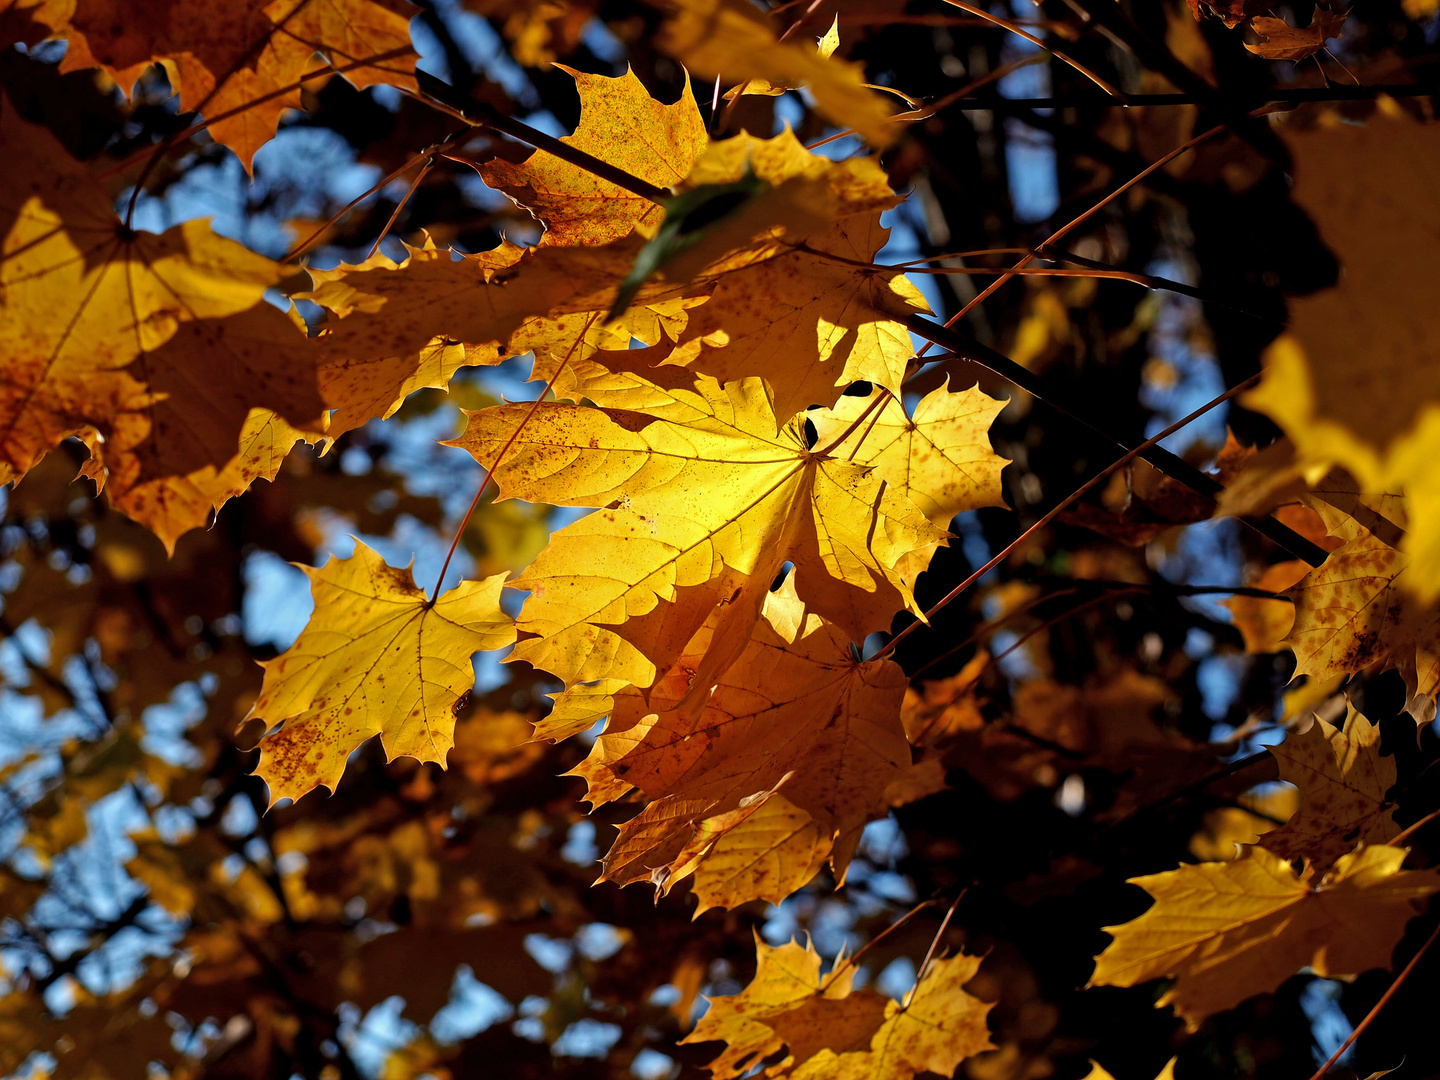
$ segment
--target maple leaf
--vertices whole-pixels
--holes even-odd
[[[265,679],[250,716],[281,727],[261,740],[257,773],[269,784],[271,806],[282,797],[297,799],[322,784],[334,792],[349,754],[370,736],[380,735],[388,759],[403,755],[443,764],[453,741],[456,705],[473,685],[472,654],[502,647],[514,640],[513,622],[498,607],[505,574],[462,583],[431,603],[415,585],[410,571],[389,567],[377,553],[358,541],[349,559],[331,559],[319,569],[300,567],[311,578],[315,609],[301,636],[283,655],[263,663]]]
[[[993,452],[988,434],[990,426],[1008,402],[991,398],[976,387],[952,393],[947,382],[921,399],[908,417],[902,404],[891,395],[876,409],[871,409],[877,390],[870,397],[844,396],[834,407],[810,414],[821,443],[859,463],[874,466],[880,476],[907,496],[938,527],[947,529],[952,518],[961,512],[991,506],[1004,506],[1000,471],[1011,462]],[[870,418],[855,426],[864,413]]]
[[[1433,179],[1440,164],[1440,129],[1380,110],[1366,125],[1335,124],[1285,136],[1295,160],[1293,198],[1314,222],[1343,267],[1337,286],[1291,300],[1289,330],[1266,353],[1264,381],[1244,398],[1247,405],[1267,414],[1292,438],[1302,465],[1342,464],[1369,491],[1405,491],[1411,502],[1410,531],[1401,547],[1415,561],[1404,585],[1428,602],[1440,595],[1440,478],[1433,465],[1440,452],[1440,346],[1426,285],[1440,264],[1440,211],[1433,196]],[[1385,176],[1384,185],[1363,184],[1344,163],[1360,160],[1370,163],[1366,175]]]
[[[667,106],[651,97],[632,70],[618,78],[590,75],[557,65],[574,79],[581,102],[580,122],[574,133],[561,141],[658,187],[670,187],[684,180],[709,138],[687,81],[678,102]],[[603,245],[637,230],[651,236],[663,215],[660,206],[538,149],[520,165],[497,159],[477,167],[488,186],[505,193],[545,225],[542,245]]]
[[[1261,38],[1256,44],[1245,43],[1248,50],[1267,59],[1298,61],[1305,59],[1324,48],[1328,39],[1340,36],[1349,13],[1335,13],[1317,7],[1307,28],[1292,27],[1282,19],[1256,16],[1250,20],[1250,26]]]
[[[864,824],[886,812],[888,786],[903,777],[912,758],[898,714],[906,685],[902,670],[890,661],[857,662],[850,653],[848,637],[820,617],[808,613],[789,587],[767,595],[764,617],[746,648],[712,688],[696,718],[682,708],[723,616],[718,610],[677,663],[647,696],[631,687],[615,695],[609,723],[576,773],[588,779],[590,801],[600,805],[636,787],[653,801],[640,815],[625,824],[605,864],[605,877],[623,884],[648,878],[666,891],[710,854],[718,839],[727,841],[717,855],[728,862],[731,883],[723,892],[707,886],[709,898],[733,907],[759,895],[777,901],[794,889],[798,873],[830,856],[840,880]],[[789,872],[772,873],[752,856],[767,855],[774,845],[792,845],[807,855]],[[820,825],[816,833],[791,810],[799,810]]]
[[[835,163],[807,151],[788,130],[766,141],[744,135],[713,145],[697,159],[684,187],[738,183],[749,172],[775,189],[777,201],[768,211],[791,224],[781,229],[753,230],[766,223],[761,207],[754,218],[735,221],[727,240],[717,233],[694,259],[708,265],[694,267],[696,286],[713,281],[708,300],[693,311],[672,355],[655,360],[683,364],[723,381],[761,375],[770,387],[776,415],[782,421],[807,406],[834,404],[844,385],[867,380],[898,393],[913,347],[903,321],[913,314],[929,312],[927,303],[901,271],[874,266],[873,260],[890,233],[880,225],[880,212],[897,203],[883,172],[872,158]]]
[[[404,0],[243,0],[217,5],[200,0],[173,0],[136,7],[122,0],[75,0],[72,13],[59,5],[47,13],[52,31],[70,39],[61,72],[102,66],[126,94],[151,63],[162,62],[180,94],[181,109],[219,118],[208,126],[212,137],[232,148],[249,171],[255,151],[273,136],[284,109],[302,107],[298,81],[311,72],[320,53],[357,88],[383,83],[412,88],[416,56],[410,49],[408,21],[419,10]]]
[[[809,942],[802,946],[793,940],[775,948],[768,945],[755,933],[756,975],[740,994],[709,998],[709,1008],[682,1043],[721,1041],[727,1046],[708,1066],[714,1080],[729,1080],[744,1075],[753,1065],[783,1050],[784,1042],[764,1021],[790,1009],[818,992],[838,997],[848,993],[854,974],[846,971],[831,980],[832,986],[822,986],[820,971],[822,959]]]
[[[659,5],[669,13],[657,45],[696,75],[709,80],[719,76],[738,82],[762,81],[774,86],[808,86],[819,111],[840,127],[852,128],[879,150],[889,146],[900,134],[877,94],[866,88],[862,66],[837,59],[798,42],[781,42],[762,11],[740,0],[664,0]]]
[[[1330,535],[1343,541],[1320,566],[1309,573],[1288,592],[1294,603],[1294,623],[1285,642],[1296,654],[1297,672],[1321,680],[1344,674],[1354,674],[1376,663],[1400,670],[1410,693],[1405,707],[1422,723],[1433,719],[1440,685],[1440,613],[1419,604],[1404,586],[1411,559],[1397,547],[1397,533],[1407,525],[1405,501],[1398,495],[1369,495],[1355,491],[1355,482],[1343,478],[1327,481],[1308,502],[1321,516]]]
[[[785,1059],[765,1070],[765,1076],[810,1080],[822,1078],[908,1080],[924,1070],[950,1076],[963,1059],[992,1048],[985,1021],[990,1006],[962,990],[980,967],[980,958],[961,955],[933,960],[903,1004],[866,989],[852,990],[854,969],[848,966],[821,980],[819,956],[810,945],[786,944],[772,949],[756,937],[757,971],[751,983],[738,995],[711,999],[710,1009],[683,1042],[724,1041],[727,1048],[708,1065],[714,1080],[733,1080],[758,1062],[787,1051]]]
[[[992,399],[976,387],[951,393],[946,383],[921,399],[908,417],[902,403],[885,391],[887,400],[870,412],[877,390],[868,398],[844,395],[834,407],[809,414],[821,445],[834,445],[834,452],[876,469],[878,475],[917,506],[937,528],[946,529],[958,513],[989,506],[1005,506],[1000,472],[1011,462],[993,452],[988,433],[991,424],[1008,402]],[[917,551],[908,556],[907,574],[912,579],[929,564],[931,551]]]
[[[643,289],[636,307],[608,326],[604,316],[634,256],[634,245],[624,241],[603,248],[525,248],[506,242],[488,252],[458,256],[427,241],[423,247],[406,247],[406,258],[398,263],[379,253],[362,264],[311,272],[316,288],[294,295],[320,304],[332,315],[314,345],[325,400],[335,407],[327,434],[333,439],[375,417],[389,418],[411,392],[426,387],[444,388],[460,367],[493,364],[519,353],[535,351],[539,377],[555,373],[559,364],[581,366],[598,350],[623,346],[633,337],[652,343],[684,322],[687,300],[666,300],[667,284]],[[548,370],[541,373],[540,356],[551,359]]]
[[[1361,844],[1381,844],[1399,834],[1386,793],[1397,781],[1394,757],[1380,757],[1380,732],[1351,705],[1342,730],[1317,717],[1304,733],[1292,732],[1281,745],[1268,747],[1279,765],[1279,778],[1300,788],[1300,809],[1285,825],[1262,836],[1260,846],[1286,859],[1305,858],[1314,873],[1324,873],[1342,855]]]
[[[513,585],[530,590],[518,627],[527,636],[513,654],[571,683],[617,677],[644,688],[668,669],[713,606],[726,605],[726,617],[693,679],[695,687],[706,688],[743,650],[772,583],[788,560],[811,611],[835,623],[856,642],[886,625],[900,606],[916,610],[911,587],[893,568],[909,552],[932,545],[944,534],[869,468],[808,447],[801,416],[779,429],[759,379],[719,384],[702,376],[691,389],[669,390],[667,415],[550,403],[509,405],[470,413],[466,432],[454,441],[488,467],[509,447],[494,475],[503,497],[604,509],[564,528]]]
[[[325,407],[308,341],[291,317],[265,302],[264,291],[284,276],[283,267],[213,233],[206,222],[192,221],[159,235],[130,231],[112,212],[109,197],[45,130],[25,123],[5,104],[0,119],[0,154],[30,162],[26,170],[8,170],[0,184],[0,230],[5,231],[0,266],[0,337],[6,356],[0,367],[0,464],[18,478],[66,437],[94,430],[91,446],[112,504],[153,529],[170,548],[180,533],[197,525],[262,469],[240,445],[244,431],[277,416],[312,434],[323,431]],[[208,358],[202,371],[192,361],[197,353]]]
[[[1233,861],[1180,866],[1177,870],[1130,879],[1153,896],[1156,905],[1133,921],[1106,929],[1115,938],[1098,958],[1089,986],[1131,986],[1164,976],[1177,980],[1156,1005],[1172,1005],[1193,1031],[1205,1017],[1232,1008],[1255,994],[1272,992],[1292,974],[1307,965],[1324,978],[1345,978],[1376,967],[1388,967],[1393,950],[1422,900],[1440,889],[1440,873],[1401,870],[1406,850],[1374,845],[1340,857],[1328,875],[1318,880],[1302,879],[1285,860],[1260,847],[1249,848]]]

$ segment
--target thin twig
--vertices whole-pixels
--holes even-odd
[[[1144,179],[1177,158],[1227,130],[1218,125],[1174,148],[1052,234],[1039,246],[1043,249],[1053,245]],[[1024,257],[1012,268],[1012,273],[1000,277],[966,304],[943,325],[948,328],[952,327],[1012,279],[1015,271],[1021,270],[1040,256],[1031,254]],[[928,350],[926,346],[916,355],[922,355]]]
[[[1098,423],[1072,412],[1046,394],[1043,384],[1035,375],[1002,354],[965,338],[952,329],[935,324],[916,314],[907,320],[906,326],[913,334],[951,349],[952,358],[965,360],[990,370],[1036,398],[1123,449],[1130,450],[1129,444]],[[1220,482],[1160,445],[1142,446],[1138,448],[1143,459],[1167,475],[1199,493],[1213,499],[1224,489]],[[1327,552],[1273,517],[1240,517],[1239,520],[1294,556],[1318,567],[1327,559]]]
[[[920,903],[909,910],[899,919],[883,930],[853,954],[835,967],[826,978],[818,993],[823,994],[845,970],[855,965],[865,953],[891,933],[897,930],[910,919],[924,909],[935,905],[939,901],[931,899]]]
[[[1019,26],[991,14],[982,8],[973,5],[963,0],[944,0],[949,4],[1014,33],[1044,50],[1052,54],[1089,80],[1120,104],[1124,104],[1127,100],[1125,95],[1094,72],[1062,51]]]
[[[944,917],[917,972],[915,983],[902,1004],[902,1009],[907,1008],[915,993],[919,990],[924,977],[947,928],[956,910],[968,891],[963,888],[951,904]]]
[[[1389,846],[1397,846],[1421,828],[1440,817],[1440,809],[1437,809],[1413,823],[1396,836],[1387,842]]]
[[[668,191],[501,112],[487,103],[470,98],[435,76],[416,70],[416,81],[424,95],[420,100],[440,109],[474,127],[487,128],[534,147],[609,182],[646,200],[658,203],[670,196]]]
[[[241,105],[194,122],[187,127],[163,139],[159,146],[138,151],[95,175],[97,179],[108,179],[123,172],[145,157],[152,155],[161,155],[168,149],[210,126],[246,112],[268,101],[294,92],[310,82],[338,74],[344,74],[362,67],[372,67],[383,61],[414,53],[413,47],[406,46],[338,67],[327,65],[305,75],[295,82],[258,96]],[[147,177],[152,165],[145,170]]]
[[[1387,990],[1341,1045],[1309,1080],[1320,1080],[1368,1027],[1392,998],[1440,935],[1440,923],[1435,928],[1406,966],[1395,978]]]
[[[924,619],[913,622],[896,634],[872,659],[879,659],[894,651],[897,645],[946,606],[1038,532],[1049,524],[1066,509],[1115,472],[1140,456],[1147,447],[1155,445],[1209,411],[1244,391],[1259,378],[1258,374],[1228,390],[1130,451],[1112,463],[1062,501],[929,609],[925,612]]]
[[[1371,84],[1355,86],[1277,88],[1243,96],[1250,101],[1262,104],[1296,104],[1339,101],[1369,101],[1382,96],[1400,98],[1440,96],[1440,87],[1428,84]],[[954,105],[964,111],[1024,112],[1039,109],[1102,108],[1116,103],[1090,92],[1018,98],[988,97],[957,101]],[[1125,108],[1156,107],[1188,107],[1202,104],[1194,94],[1166,92],[1126,95]]]
[[[514,431],[497,453],[492,464],[485,472],[480,486],[458,525],[437,579],[436,585],[428,603],[432,607],[440,595],[445,575],[467,526],[504,457],[554,386],[560,375],[568,365],[571,353],[567,353]],[[593,315],[590,323],[586,328],[587,333],[594,320]]]

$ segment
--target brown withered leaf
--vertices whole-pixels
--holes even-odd
[[[1232,28],[1248,18],[1268,10],[1274,5],[1268,0],[1186,0],[1191,12],[1197,21],[1209,14],[1219,18]]]
[[[889,661],[857,662],[850,653],[848,636],[804,607],[789,590],[768,594],[763,622],[734,665],[722,674],[695,718],[679,707],[690,690],[689,672],[704,654],[718,617],[697,634],[688,652],[646,697],[632,686],[616,696],[610,722],[577,772],[587,779],[590,801],[603,804],[636,788],[653,802],[625,825],[605,861],[605,878],[622,883],[649,880],[666,891],[714,854],[728,863],[732,889],[707,894],[731,907],[755,897],[783,897],[799,872],[812,872],[828,855],[840,880],[864,825],[888,809],[887,788],[905,777],[912,759],[898,715],[905,682],[902,670]],[[800,867],[773,866],[756,858],[783,845],[802,858]],[[813,830],[794,809],[818,823]],[[737,865],[742,849],[749,862]]]
[[[1256,44],[1246,43],[1246,48],[1251,52],[1267,59],[1298,61],[1308,58],[1325,47],[1328,40],[1342,35],[1348,12],[1336,13],[1317,6],[1309,26],[1305,28],[1293,27],[1282,19],[1257,16],[1252,18],[1249,25],[1261,39]]]

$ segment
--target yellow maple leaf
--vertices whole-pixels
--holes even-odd
[[[1440,613],[1422,604],[1404,587],[1411,560],[1399,547],[1398,533],[1407,526],[1406,501],[1396,494],[1372,495],[1356,491],[1354,482],[1343,478],[1328,480],[1308,502],[1322,517],[1330,535],[1342,541],[1321,566],[1311,571],[1289,592],[1294,604],[1294,621],[1285,643],[1295,652],[1298,674],[1308,674],[1317,681],[1358,672],[1376,663],[1397,669],[1405,679],[1409,696],[1406,707],[1421,723],[1434,719],[1437,693],[1440,689]]]
[[[709,138],[687,81],[678,102],[668,106],[652,98],[632,70],[618,78],[590,75],[557,64],[574,79],[581,102],[580,122],[573,134],[560,140],[658,187],[667,188],[684,180]],[[645,236],[653,235],[664,211],[656,204],[538,149],[522,165],[496,159],[477,167],[488,186],[504,192],[545,225],[542,245],[602,245],[621,238],[637,228]]]
[[[697,916],[712,907],[733,908],[745,898],[759,898],[777,904],[807,884],[817,874],[830,856],[834,844],[823,823],[784,797],[776,791],[713,821],[703,820],[681,866],[672,876],[678,880],[690,871]]]
[[[852,128],[880,150],[893,143],[899,132],[877,95],[865,87],[862,66],[836,59],[800,42],[781,42],[763,12],[740,0],[663,0],[669,15],[658,42],[659,48],[684,64],[692,73],[709,80],[721,75],[736,82],[763,81],[775,86],[808,86],[820,112],[839,126]]]
[[[1288,977],[1307,965],[1325,978],[1345,978],[1376,967],[1389,967],[1392,952],[1421,901],[1440,889],[1440,873],[1401,870],[1406,850],[1374,845],[1341,857],[1324,879],[1302,880],[1285,860],[1260,847],[1248,848],[1234,861],[1181,866],[1177,870],[1130,879],[1153,896],[1156,905],[1133,921],[1106,929],[1115,938],[1098,958],[1089,986],[1131,986],[1164,976],[1177,980],[1156,1005],[1172,1005],[1193,1031],[1205,1017],[1232,1008],[1255,994],[1273,992]]]
[[[1365,126],[1339,121],[1285,138],[1295,159],[1294,199],[1319,226],[1321,236],[1342,264],[1342,278],[1336,287],[1291,300],[1289,330],[1267,352],[1265,380],[1243,400],[1268,415],[1293,439],[1302,464],[1342,464],[1370,491],[1404,490],[1412,501],[1410,532],[1401,548],[1416,561],[1405,585],[1428,601],[1440,595],[1440,480],[1433,464],[1440,453],[1440,348],[1428,286],[1440,264],[1440,210],[1433,196],[1433,179],[1440,165],[1440,126],[1415,124],[1392,107],[1380,109]],[[1371,167],[1360,177],[1345,163],[1364,160]],[[1386,177],[1383,186],[1359,182],[1371,174]]]
[[[1259,845],[1286,859],[1304,858],[1316,873],[1328,870],[1335,860],[1360,844],[1382,844],[1400,833],[1385,795],[1397,780],[1394,757],[1380,757],[1380,732],[1351,705],[1342,729],[1317,718],[1305,732],[1292,732],[1282,744],[1269,747],[1279,766],[1279,778],[1298,787],[1301,793],[1300,809],[1281,828],[1265,833]]]
[[[960,392],[950,392],[947,382],[919,401],[909,417],[900,401],[886,392],[887,400],[868,414],[878,390],[869,397],[842,396],[833,408],[810,412],[821,446],[841,440],[834,450],[861,464],[872,465],[887,483],[905,494],[937,528],[946,529],[958,513],[989,506],[1005,506],[1000,474],[1009,461],[993,452],[988,434],[990,426],[1007,403],[989,397],[976,386]],[[932,551],[914,552],[906,574],[912,578],[927,566]]]
[[[689,389],[670,390],[665,420],[639,412],[551,403],[506,405],[469,414],[467,431],[455,441],[488,467],[505,454],[495,474],[502,496],[563,505],[606,508],[554,533],[550,545],[513,584],[531,591],[518,623],[524,639],[514,655],[572,683],[616,677],[645,688],[668,669],[714,606],[728,610],[692,683],[703,691],[743,650],[774,579],[789,560],[809,610],[835,623],[856,642],[887,625],[897,608],[916,610],[911,586],[893,568],[908,552],[931,545],[945,535],[870,469],[807,445],[801,416],[780,428],[758,378],[719,385],[703,376]]]
[[[334,792],[349,754],[370,736],[380,735],[388,759],[403,755],[443,764],[453,743],[456,706],[473,686],[472,654],[502,647],[514,640],[514,624],[498,605],[505,574],[460,584],[431,603],[415,585],[410,570],[388,567],[379,554],[357,541],[353,557],[330,560],[319,569],[301,567],[310,578],[316,608],[300,637],[283,655],[262,664],[266,672],[261,692],[249,715],[279,728],[261,740],[257,773],[269,784],[271,804],[283,797],[297,799],[322,784]]]
[[[887,788],[906,774],[912,758],[898,714],[906,683],[902,670],[890,661],[857,662],[849,651],[849,638],[817,615],[808,614],[789,588],[767,595],[764,619],[734,665],[720,675],[695,718],[681,708],[691,689],[691,672],[701,665],[721,616],[718,611],[647,698],[632,687],[616,694],[609,723],[576,773],[588,779],[592,803],[605,803],[636,787],[653,802],[624,826],[605,863],[605,876],[622,884],[647,878],[666,891],[711,855],[718,840],[729,839],[718,855],[729,862],[730,885],[723,891],[707,886],[710,900],[732,907],[761,895],[776,901],[795,889],[798,874],[829,856],[840,880],[864,825],[887,810]],[[772,874],[768,862],[740,860],[740,854],[771,857],[769,845],[791,845],[805,854],[800,866]],[[813,832],[795,809],[819,824]]]
[[[727,1047],[707,1065],[714,1080],[730,1080],[743,1075],[755,1064],[784,1049],[784,1041],[763,1021],[790,1009],[818,992],[841,996],[849,991],[854,974],[844,971],[823,990],[820,976],[821,958],[808,941],[803,947],[793,940],[775,948],[766,944],[755,934],[757,964],[755,976],[740,994],[709,998],[709,1008],[682,1043],[720,1041]]]
[[[8,104],[0,104],[0,155],[28,162],[26,170],[7,170],[0,182],[0,344],[0,464],[17,477],[68,436],[86,434],[111,503],[155,531],[169,547],[262,470],[239,442],[278,414],[310,434],[324,431],[325,412],[313,355],[302,329],[264,299],[265,290],[285,274],[281,266],[213,233],[207,222],[192,221],[158,235],[127,230],[112,211],[109,196],[47,131],[20,121]],[[196,354],[207,357],[202,370],[193,363]]]
[[[725,92],[722,96],[727,101],[741,95],[778,97],[790,90],[800,89],[799,85],[774,84],[764,79],[752,79],[735,86]],[[817,42],[817,53],[823,59],[831,58],[840,45],[838,15],[833,20],[830,28]]]
[[[220,118],[208,125],[213,138],[231,147],[249,170],[255,151],[273,136],[282,112],[302,105],[298,81],[312,70],[319,52],[357,88],[383,83],[412,88],[416,55],[410,48],[408,19],[419,10],[404,0],[236,0],[219,5],[197,0],[135,6],[123,0],[74,0],[72,13],[58,5],[48,15],[52,30],[70,39],[61,71],[103,67],[126,94],[151,63],[162,62],[179,90],[182,109]]]
[[[854,969],[848,966],[821,980],[819,954],[793,942],[773,949],[757,939],[757,971],[754,979],[739,995],[712,999],[710,1009],[683,1042],[724,1041],[727,1049],[708,1065],[714,1080],[733,1080],[758,1062],[786,1051],[786,1058],[764,1070],[766,1076],[791,1080],[862,1080],[909,1080],[923,1071],[951,1076],[963,1059],[992,1048],[985,1019],[991,1007],[963,990],[980,966],[981,958],[961,955],[933,960],[903,1004],[867,989],[852,990]]]

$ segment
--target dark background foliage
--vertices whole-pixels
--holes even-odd
[[[861,969],[888,992],[904,992],[950,901],[965,892],[943,943],[987,956],[973,991],[990,1001],[996,1051],[962,1067],[975,1080],[1082,1076],[1093,1058],[1123,1080],[1148,1080],[1178,1051],[1180,1076],[1307,1077],[1391,982],[1378,970],[1343,986],[1304,974],[1187,1034],[1150,987],[1082,990],[1109,926],[1137,916],[1148,901],[1126,878],[1174,868],[1215,813],[1276,774],[1260,745],[1278,740],[1289,655],[1250,656],[1209,587],[1241,584],[1284,553],[1234,521],[1196,524],[1139,469],[1039,536],[899,649],[906,670],[932,680],[955,673],[981,649],[1015,651],[984,669],[979,685],[986,731],[947,754],[950,787],[872,826],[843,889],[823,876],[777,909],[758,903],[692,920],[693,898],[591,884],[624,805],[586,819],[574,767],[585,745],[521,745],[554,687],[522,667],[484,666],[448,772],[362,750],[337,791],[267,812],[250,731],[238,728],[268,658],[287,645],[306,617],[290,561],[314,565],[359,533],[428,581],[479,477],[468,456],[433,446],[455,432],[456,406],[529,393],[514,362],[414,396],[395,419],[346,434],[327,456],[297,449],[274,484],[261,483],[166,559],[158,543],[71,479],[84,451],[58,453],[4,498],[0,726],[0,1072],[122,1078],[152,1073],[215,1076],[697,1077],[716,1046],[679,1045],[704,994],[736,993],[754,970],[753,931],[776,943],[807,932],[826,956],[863,945],[920,901],[938,900],[865,954]],[[1112,280],[1040,278],[1012,282],[968,316],[961,329],[1037,372],[1049,401],[1138,441],[1258,370],[1260,351],[1282,328],[1287,298],[1332,284],[1338,267],[1289,195],[1282,166],[1229,135],[1155,174],[1065,239],[1068,251],[1111,266],[1187,282],[1204,300]],[[1071,68],[1050,58],[917,122],[882,161],[907,201],[893,215],[892,259],[1034,245],[1216,116],[1195,102],[1120,109]],[[288,117],[249,182],[229,151],[200,137],[169,148],[145,179],[136,220],[147,229],[214,214],[217,228],[276,258],[323,224],[313,265],[361,260],[400,204],[414,170],[331,222],[351,198],[454,129],[452,121],[411,98],[331,80]],[[1214,78],[1220,103],[1253,108],[1277,87],[1434,82],[1436,17],[1409,18],[1396,0],[1358,4],[1333,55],[1296,65],[1263,62],[1217,20],[1196,24],[1180,2],[1120,4],[1166,56]],[[985,370],[949,360],[934,375],[1013,399],[992,430],[1012,508],[967,514],[920,584],[929,605],[1116,455],[1109,443]],[[120,181],[136,183],[139,157],[188,125],[156,68],[128,102],[90,73],[57,74],[61,43],[0,54],[0,82],[23,116],[47,124],[79,156],[122,165]],[[1029,45],[939,2],[839,4],[842,53],[865,63],[870,80],[934,102],[1028,53]],[[446,3],[424,8],[411,28],[426,67],[466,93],[559,134],[577,123],[580,101],[563,69],[517,63],[504,38],[510,6],[484,15]],[[384,250],[422,235],[470,252],[537,235],[534,223],[459,163],[439,161],[400,209]],[[604,0],[583,32],[553,39],[556,57],[582,71],[619,75],[628,63],[657,98],[675,100],[687,75],[652,47],[657,12],[625,0]],[[1072,687],[1094,731],[1137,709],[1188,743],[1168,756],[1101,756],[1013,721],[1029,687]],[[1349,1063],[1359,1075],[1399,1065],[1414,1078],[1440,1072],[1440,1051],[1429,1033],[1440,963],[1429,957],[1359,1042]],[[1358,679],[1346,688],[1397,757],[1402,824],[1440,806],[1433,732],[1414,733],[1395,674]],[[1107,0],[1015,4],[1006,16],[1068,28],[1072,55],[1130,93],[1172,92],[1169,81],[1089,19]],[[548,510],[486,502],[463,536],[472,570],[520,568],[545,540]],[[786,121],[808,142],[830,132],[797,94],[744,100],[729,125],[767,134]],[[1204,464],[1224,442],[1223,409],[1168,444]],[[989,278],[931,276],[937,315],[953,315]],[[1268,421],[1231,406],[1227,423],[1246,445],[1274,438]],[[1307,123],[1324,110],[1362,118],[1373,103],[1306,104],[1286,122]],[[1103,688],[1130,676],[1159,680],[1163,700]],[[478,136],[465,150],[475,160],[525,151]],[[1434,926],[1417,918],[1395,956],[1399,967]],[[838,9],[820,4],[801,33],[819,36]],[[949,259],[943,266],[1007,266],[1004,255]],[[187,959],[198,941],[225,961]],[[1303,25],[1312,4],[1280,5]],[[711,86],[693,87],[709,120]]]

